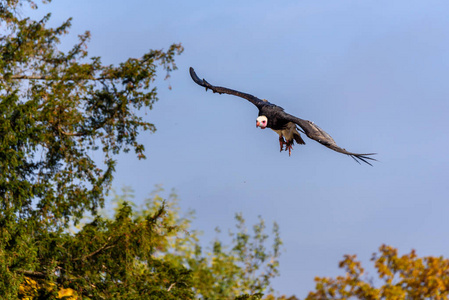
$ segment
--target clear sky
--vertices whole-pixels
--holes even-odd
[[[141,135],[149,159],[141,162],[131,154],[121,156],[114,185],[118,189],[125,185],[133,187],[139,200],[147,196],[157,183],[168,189],[175,188],[180,196],[182,208],[197,211],[193,227],[204,231],[204,241],[214,239],[216,225],[225,230],[234,226],[234,214],[241,211],[251,225],[260,214],[269,224],[279,222],[285,250],[281,258],[281,276],[273,282],[274,288],[282,293],[303,298],[314,286],[313,277],[341,275],[338,264],[344,254],[357,254],[367,267],[371,256],[383,242],[398,248],[401,254],[416,248],[418,255],[449,256],[449,241],[447,237],[449,226],[449,5],[449,1],[323,0],[283,1],[246,0],[136,1],[97,0],[55,1],[44,9],[52,11],[55,24],[69,17],[74,17],[72,33],[65,41],[71,44],[72,38],[86,30],[91,30],[90,55],[102,56],[105,63],[117,63],[131,57],[139,57],[149,49],[167,49],[171,43],[181,42],[186,51],[176,59],[179,68],[168,82],[158,81],[159,101],[146,117],[157,126],[157,133]],[[247,101],[232,96],[207,93],[190,79],[188,69],[192,65],[198,75],[211,83],[247,92],[284,107],[286,111],[301,118],[313,121],[330,134],[340,146],[354,152],[377,152],[378,162],[372,167],[355,163],[351,158],[334,152],[307,138],[305,146],[295,146],[290,158],[286,152],[280,154],[277,133],[255,128],[257,109]]]

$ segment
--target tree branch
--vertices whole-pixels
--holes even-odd
[[[29,277],[40,278],[38,279],[46,278],[47,274],[42,272],[35,271],[23,270],[17,270],[17,273],[19,273]]]
[[[115,245],[112,245],[108,246],[108,244],[111,239],[111,237],[110,236],[107,240],[107,241],[103,246],[91,253],[84,256],[80,258],[76,258],[72,260],[76,261],[79,260],[84,260],[95,255],[104,250],[109,249],[115,247]]]
[[[0,76],[0,80],[8,79],[27,80],[60,80],[61,78],[49,76],[41,75],[11,75],[9,76]],[[99,81],[108,79],[109,78],[101,77],[96,78],[94,77],[81,77],[75,79],[84,80],[92,80]],[[69,79],[65,79],[68,80],[74,80],[71,78]]]

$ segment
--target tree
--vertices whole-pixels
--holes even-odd
[[[382,245],[379,249],[379,253],[373,255],[372,260],[376,269],[379,283],[372,278],[363,279],[364,269],[354,255],[345,255],[344,260],[340,262],[340,268],[346,269],[346,275],[334,278],[318,277],[315,279],[316,283],[316,290],[310,293],[306,299],[348,299],[352,298],[367,299],[449,299],[449,260],[442,257],[434,257],[430,256],[419,258],[414,250],[407,254],[399,256],[397,249],[390,246]]]
[[[89,57],[87,48],[90,32],[85,32],[68,52],[58,50],[59,39],[70,29],[71,18],[55,29],[48,26],[50,13],[40,20],[24,19],[18,12],[25,4],[37,9],[36,4],[30,0],[0,0],[0,163],[0,299],[60,299],[64,297],[72,299],[168,299],[219,298],[260,299],[271,278],[277,274],[280,241],[277,227],[274,227],[275,238],[273,252],[266,251],[265,244],[267,237],[263,220],[254,226],[254,236],[248,234],[242,216],[237,215],[238,227],[230,249],[218,241],[214,242],[212,252],[202,253],[196,231],[188,231],[191,218],[179,218],[176,209],[155,195],[144,208],[138,209],[123,200],[111,217],[100,213],[114,175],[117,154],[133,150],[139,159],[145,158],[143,145],[139,143],[138,136],[143,132],[155,132],[155,126],[142,117],[141,111],[150,110],[157,99],[156,89],[153,85],[159,64],[167,76],[177,68],[173,58],[184,50],[180,44],[173,44],[166,50],[152,50],[138,58],[131,58],[117,65],[104,65],[99,57]],[[93,160],[93,153],[103,157],[103,161]]]
[[[282,243],[280,238],[278,225],[274,222],[272,231],[273,237],[273,243],[270,251],[267,249],[266,244],[268,236],[265,232],[265,221],[259,216],[259,222],[253,225],[253,234],[249,233],[242,214],[235,214],[237,232],[230,231],[231,245],[228,246],[217,238],[210,249],[205,254],[199,244],[195,244],[195,250],[194,255],[187,257],[182,257],[192,271],[196,290],[206,299],[222,299],[236,297],[246,293],[249,295],[261,294],[267,291],[273,291],[270,289],[270,280],[279,274],[278,269],[279,265],[280,247]],[[216,233],[220,233],[219,228]]]
[[[59,38],[68,33],[71,23],[70,19],[55,28],[47,27],[50,13],[40,20],[25,19],[17,12],[25,5],[38,6],[30,0],[1,0],[0,5],[0,112],[0,298],[15,300],[29,283],[36,282],[36,297],[46,298],[57,297],[61,288],[71,288],[80,296],[92,298],[115,297],[142,299],[151,295],[159,299],[191,299],[193,294],[190,285],[190,271],[152,257],[155,236],[165,210],[164,205],[154,214],[133,220],[131,207],[124,205],[112,221],[101,218],[98,213],[113,178],[117,153],[133,150],[139,158],[144,158],[144,146],[137,140],[139,133],[155,131],[155,125],[142,118],[138,111],[150,110],[157,99],[156,89],[153,85],[158,65],[169,75],[176,67],[173,58],[184,50],[180,44],[172,44],[167,51],[152,50],[138,58],[131,58],[115,66],[102,64],[100,57],[89,57],[86,49],[90,34],[86,31],[69,51],[63,52],[58,49]],[[95,218],[74,235],[66,231],[72,222],[77,223],[88,212]],[[93,152],[102,157],[103,161],[93,160]]]
[[[133,217],[132,210],[128,204],[124,203],[118,210],[113,219],[107,219],[97,216],[90,222],[85,224],[80,231],[73,235],[68,233],[48,234],[44,240],[34,239],[39,243],[38,247],[45,255],[37,258],[48,261],[41,262],[40,268],[50,266],[52,270],[50,274],[46,269],[34,271],[26,271],[22,274],[37,282],[38,287],[31,291],[31,295],[22,285],[23,296],[38,298],[57,297],[62,289],[74,290],[76,295],[93,299],[192,299],[194,294],[191,288],[191,271],[181,266],[175,266],[171,263],[155,257],[155,249],[158,245],[164,231],[167,225],[164,221],[165,207],[161,205],[155,214]],[[34,284],[25,281],[25,286]]]
[[[230,242],[226,243],[221,241],[218,237],[206,247],[206,243],[200,241],[201,232],[191,229],[190,226],[194,218],[194,211],[188,211],[183,217],[178,204],[179,200],[174,191],[164,197],[162,186],[158,186],[143,203],[142,207],[134,209],[134,217],[138,219],[143,216],[156,214],[161,206],[165,207],[165,214],[161,217],[163,226],[158,228],[158,237],[152,240],[156,242],[154,255],[178,267],[184,267],[191,271],[191,284],[197,298],[204,299],[261,299],[263,293],[273,291],[270,285],[271,279],[278,275],[281,242],[278,225],[274,222],[272,230],[272,238],[267,234],[264,220],[259,216],[259,222],[254,225],[252,229],[253,234],[249,233],[242,214],[236,214],[236,231],[229,231]],[[117,204],[116,212],[129,203],[133,202],[133,193],[131,188],[124,188],[121,195],[115,195],[113,202]],[[272,246],[266,245],[272,241]],[[215,230],[219,234],[219,228]]]
[[[226,246],[217,239],[207,253],[202,249],[195,231],[188,231],[191,219],[187,218],[179,219],[176,211],[157,197],[143,209],[135,209],[127,202],[122,203],[113,216],[106,217],[99,214],[114,176],[117,154],[133,150],[139,159],[145,158],[144,147],[138,140],[139,133],[156,131],[155,125],[142,117],[142,111],[151,110],[158,98],[154,83],[159,65],[164,70],[166,79],[176,67],[174,58],[184,50],[180,44],[173,44],[166,50],[151,50],[138,58],[131,58],[117,65],[104,65],[99,57],[89,57],[87,46],[91,34],[87,31],[79,36],[79,40],[70,50],[63,52],[58,48],[61,38],[70,30],[71,18],[55,28],[49,27],[50,13],[39,20],[22,17],[21,8],[28,5],[37,9],[36,3],[30,0],[0,0],[0,276],[0,299],[59,299],[64,297],[74,299],[118,298],[123,299],[191,299],[195,298],[222,299],[260,299],[263,292],[269,288],[270,279],[278,274],[278,264],[280,241],[277,225],[273,227],[273,251],[266,250],[267,235],[263,218],[253,228],[254,235],[248,234],[242,215],[236,215],[237,232],[230,234],[232,241],[231,246]],[[84,225],[71,232],[71,226],[80,225]],[[93,159],[93,155],[103,157],[102,161]],[[82,221],[87,213],[92,219]],[[43,4],[52,0],[42,0]]]
[[[161,50],[152,50],[137,59],[131,58],[117,66],[104,66],[99,57],[88,57],[87,44],[91,34],[87,32],[79,37],[79,42],[66,53],[58,50],[57,46],[62,35],[66,34],[71,24],[70,19],[57,28],[47,28],[48,14],[41,20],[20,19],[15,12],[18,6],[31,1],[19,0],[1,1],[0,17],[2,21],[3,35],[0,40],[1,71],[0,90],[0,107],[2,115],[0,122],[1,138],[0,184],[1,208],[4,215],[18,215],[23,218],[45,219],[49,226],[64,227],[71,220],[77,221],[87,210],[94,214],[101,205],[112,180],[116,161],[115,154],[133,149],[139,158],[144,158],[144,146],[138,142],[137,137],[140,131],[155,131],[155,126],[138,115],[138,110],[151,109],[157,98],[156,88],[152,86],[156,76],[156,68],[159,63],[168,73],[177,68],[173,57],[183,51],[181,44],[174,44],[165,52]],[[91,158],[94,152],[100,152],[105,159],[102,163]]]

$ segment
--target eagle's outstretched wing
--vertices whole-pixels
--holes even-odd
[[[223,87],[215,86],[214,86],[209,83],[204,79],[201,80],[197,75],[192,67],[190,67],[190,75],[194,82],[201,86],[206,88],[206,92],[208,88],[209,89],[210,89],[215,93],[223,94],[228,94],[240,97],[245,99],[249,101],[259,108],[259,109],[264,106],[267,105],[273,105],[266,100],[262,100],[252,95]]]
[[[296,123],[303,131],[308,137],[335,151],[341,153],[351,156],[356,162],[360,163],[360,161],[372,166],[372,164],[367,160],[377,161],[369,155],[375,155],[375,153],[370,153],[364,154],[354,153],[350,152],[345,149],[338,146],[331,136],[311,121],[301,119],[284,112],[281,112],[283,118],[289,121]]]
[[[244,93],[234,90],[222,87],[214,86],[210,84],[205,80],[201,80],[196,74],[193,68],[190,66],[190,74],[194,82],[201,86],[205,87],[206,89],[210,89],[215,93],[223,94],[224,93],[244,98],[252,103],[260,109],[268,106],[274,109],[276,112],[277,117],[293,123],[297,124],[309,138],[317,141],[327,147],[337,152],[351,156],[358,164],[361,161],[369,165],[372,165],[368,160],[376,161],[376,159],[368,156],[373,155],[376,153],[361,154],[349,152],[343,148],[339,147],[335,142],[332,137],[312,122],[298,118],[289,114],[284,112],[282,108],[270,103],[266,100],[262,100],[252,95]]]

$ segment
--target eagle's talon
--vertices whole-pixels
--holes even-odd
[[[282,152],[284,149],[284,145],[288,145],[287,144],[284,139],[283,137],[279,137],[280,148],[280,152]],[[285,150],[287,150],[286,148]]]
[[[293,148],[293,142],[288,142],[287,141],[286,146],[285,152],[286,151],[288,150],[289,154],[290,157],[291,155],[291,151]]]

